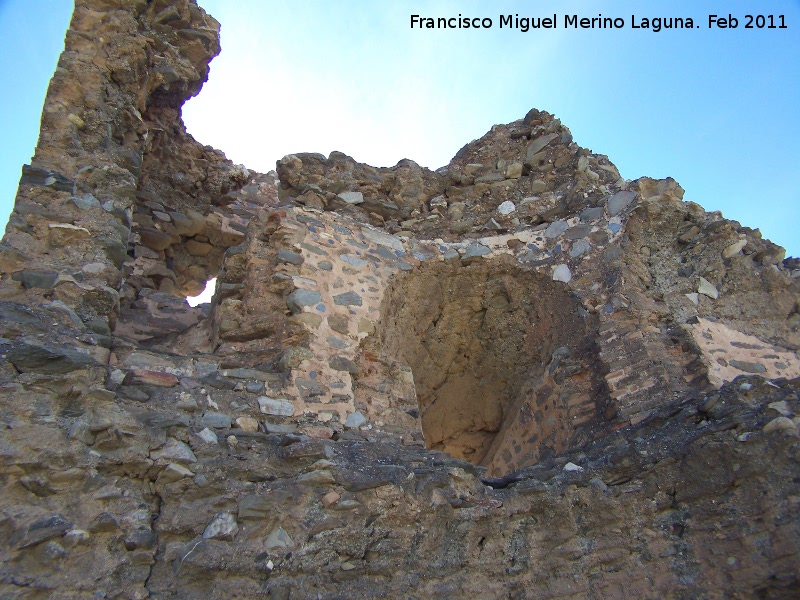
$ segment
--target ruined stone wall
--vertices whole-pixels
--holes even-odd
[[[756,232],[687,202],[673,179],[624,181],[608,158],[578,146],[559,120],[539,109],[466,145],[447,167],[432,172],[406,159],[390,169],[359,164],[344,154],[292,154],[279,161],[276,173],[256,174],[192,139],[180,120],[180,105],[199,91],[218,48],[218,24],[192,2],[79,0],[47,99],[36,157],[23,168],[16,204],[0,250],[0,595],[11,598],[219,598],[525,597],[788,598],[800,594],[799,396],[800,265]],[[217,275],[212,304],[191,309],[184,299]]]
[[[176,110],[185,99],[197,92],[207,75],[209,59],[219,51],[217,40],[218,24],[196,7],[184,2],[182,28],[191,36],[181,36],[178,31],[152,31],[152,39],[141,30],[148,26],[159,28],[159,3],[132,3],[126,8],[102,7],[78,1],[65,42],[65,47],[45,101],[41,134],[32,165],[24,167],[19,193],[3,242],[4,271],[20,274],[13,281],[30,292],[29,299],[50,290],[69,305],[103,317],[115,312],[122,264],[126,261],[136,195],[141,174],[143,155],[150,132],[142,117],[154,101],[171,102]],[[27,273],[44,257],[51,273]],[[91,304],[85,296],[101,296],[102,303]],[[180,12],[163,4],[165,12]],[[4,280],[6,289],[13,284]]]
[[[333,209],[365,222],[380,223],[395,236],[394,249],[408,259],[400,278],[418,282],[423,290],[404,306],[417,284],[405,283],[388,312],[406,311],[415,324],[400,328],[415,332],[393,347],[384,331],[376,347],[393,356],[416,356],[401,361],[411,366],[424,413],[430,393],[420,388],[428,367],[457,349],[437,352],[434,361],[420,361],[417,342],[425,339],[426,324],[437,321],[435,284],[413,275],[427,270],[426,264],[437,261],[466,268],[501,255],[512,261],[487,268],[497,271],[509,266],[545,278],[578,302],[571,310],[567,301],[557,310],[566,322],[596,320],[595,348],[584,361],[586,383],[567,393],[560,389],[559,410],[569,407],[569,420],[613,423],[646,418],[650,411],[689,390],[702,391],[721,382],[714,353],[731,352],[734,363],[725,380],[747,372],[768,372],[777,377],[792,377],[798,366],[795,349],[798,280],[782,262],[780,250],[751,231],[682,201],[683,191],[673,180],[625,182],[607,159],[577,147],[568,130],[546,113],[532,111],[523,121],[496,127],[483,138],[464,147],[448,167],[422,177],[406,160],[393,169],[371,169],[337,153],[327,160],[317,155],[291,155],[280,161],[281,197],[320,210]],[[735,350],[697,342],[703,316],[763,337],[765,363],[751,364]],[[727,269],[742,269],[749,264],[747,276],[734,277],[722,293],[716,288]],[[762,302],[771,307],[745,328],[740,317]],[[395,201],[416,183],[421,192],[421,204]],[[490,421],[508,417],[506,402],[496,401]],[[486,418],[469,425],[475,435],[484,436]],[[440,270],[439,281],[459,279]],[[441,433],[428,440],[433,445],[446,436]],[[523,445],[516,441],[516,453],[524,456]],[[439,343],[461,343],[455,337]],[[460,319],[468,330],[469,316]]]

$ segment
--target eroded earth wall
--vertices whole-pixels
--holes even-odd
[[[289,153],[270,174],[256,174],[190,137],[180,119],[181,104],[200,90],[219,47],[219,24],[193,2],[79,0],[45,104],[37,153],[23,169],[16,204],[0,248],[0,590],[3,598],[425,598],[752,598],[788,598],[800,595],[800,396],[800,263],[755,231],[682,199],[684,192],[673,179],[625,181],[608,158],[576,145],[567,126],[539,109],[464,146],[447,166],[432,172],[407,159],[388,169],[361,164],[344,154]],[[185,301],[216,276],[213,302],[193,309]]]

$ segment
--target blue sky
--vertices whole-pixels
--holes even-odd
[[[387,167],[406,157],[433,169],[446,164],[461,146],[485,133],[494,124],[516,120],[534,106],[554,113],[571,129],[577,143],[610,157],[625,178],[673,176],[686,190],[685,198],[763,232],[764,236],[786,247],[789,255],[800,256],[800,186],[797,181],[800,147],[800,0],[699,2],[497,0],[493,1],[343,0],[202,0],[198,3],[222,23],[222,54],[212,63],[210,79],[199,96],[188,103],[183,112],[189,131],[200,141],[223,150],[231,160],[262,172],[274,168],[275,161],[289,152],[341,150],[360,161]],[[0,163],[0,220],[5,221],[12,204],[20,165],[32,155],[46,83],[55,65],[69,13],[67,0],[0,0],[0,70],[3,76],[0,111],[5,138]],[[487,30],[411,30],[410,15],[448,17],[461,15],[493,18],[494,28]],[[499,15],[546,16],[557,14],[558,29],[523,32],[499,28]],[[631,29],[631,17],[692,17],[699,29],[659,31]],[[562,27],[565,13],[591,17],[599,15],[624,18],[624,29],[576,30]],[[783,15],[787,29],[745,29],[746,14]],[[708,29],[709,13],[739,17],[737,29]]]

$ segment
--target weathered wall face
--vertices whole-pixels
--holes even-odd
[[[208,61],[219,52],[218,23],[191,2],[135,2],[114,8],[78,1],[65,46],[45,103],[41,135],[32,164],[24,167],[18,197],[2,244],[3,270],[12,276],[3,280],[3,297],[31,302],[42,296],[59,300],[74,309],[82,322],[104,332],[114,329],[119,312],[132,315],[120,334],[139,340],[151,336],[147,320],[159,319],[158,309],[142,310],[153,292],[188,295],[199,292],[219,268],[224,250],[241,242],[251,214],[236,193],[249,180],[247,171],[230,163],[221,152],[200,145],[187,134],[179,115],[182,102],[198,92],[208,73]]]
[[[755,232],[682,200],[683,191],[672,179],[624,181],[608,158],[579,147],[558,119],[537,110],[466,145],[446,168],[433,172],[407,160],[389,169],[360,164],[341,153],[287,155],[270,175],[251,172],[189,137],[180,119],[181,103],[199,90],[218,47],[218,23],[191,2],[80,0],[45,105],[41,138],[32,165],[24,167],[16,203],[0,252],[0,595],[11,598],[408,597],[796,597],[800,591],[798,528],[800,264]],[[219,279],[212,305],[191,309],[184,299],[215,275]]]
[[[14,280],[30,299],[48,290],[71,306],[102,317],[115,313],[122,264],[126,261],[136,195],[142,172],[143,157],[155,133],[144,119],[149,110],[177,110],[185,99],[196,93],[207,76],[208,62],[218,51],[218,24],[194,4],[133,2],[124,8],[97,7],[93,2],[78,2],[44,109],[41,137],[32,164],[24,168],[18,198],[3,242],[4,271],[21,274]],[[29,273],[45,255],[47,266],[55,276]]]

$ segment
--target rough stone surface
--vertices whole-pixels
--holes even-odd
[[[564,264],[558,264],[554,270],[552,277],[554,281],[568,283],[572,280],[572,275],[568,265]]]
[[[719,297],[719,293],[716,287],[703,277],[700,277],[700,282],[698,286],[697,292],[706,296],[713,299],[717,299]]]
[[[291,416],[293,413],[293,407],[291,402],[285,399],[276,399],[265,397],[261,397],[257,400],[262,413],[279,416]]]
[[[321,295],[316,290],[298,289],[289,294],[286,302],[288,307],[294,312],[302,312],[303,308],[316,305],[322,300]]]
[[[498,206],[498,211],[501,215],[505,216],[511,214],[516,210],[516,205],[512,202],[507,200],[502,203]]]
[[[757,232],[683,200],[683,191],[673,179],[625,181],[607,157],[579,147],[561,121],[538,109],[465,145],[445,168],[432,172],[407,159],[388,169],[361,164],[342,153],[286,155],[271,174],[254,173],[190,138],[180,119],[181,104],[199,91],[219,46],[219,24],[193,2],[78,0],[61,59],[48,91],[36,155],[25,167],[0,252],[0,594],[1,598],[406,598],[792,598],[800,595],[800,449],[797,426],[800,413],[800,264]],[[198,292],[212,276],[218,279],[213,300],[203,308],[189,308],[184,296]]]
[[[611,216],[615,216],[624,210],[636,197],[636,192],[632,191],[619,191],[612,196],[608,201],[608,211]]]
[[[355,205],[360,204],[364,202],[363,196],[361,192],[341,192],[337,197],[342,200],[348,204]]]
[[[362,306],[362,298],[358,293],[351,291],[340,294],[333,297],[334,303],[341,306]]]
[[[239,528],[234,515],[228,512],[223,512],[217,514],[209,525],[205,529],[202,536],[205,539],[213,539],[230,540],[234,538],[238,532]]]
[[[481,244],[477,243],[473,243],[468,246],[461,259],[468,259],[481,256],[485,256],[491,254],[491,248]]]
[[[569,229],[569,225],[564,221],[555,221],[549,225],[545,232],[545,236],[548,238],[556,238]]]

